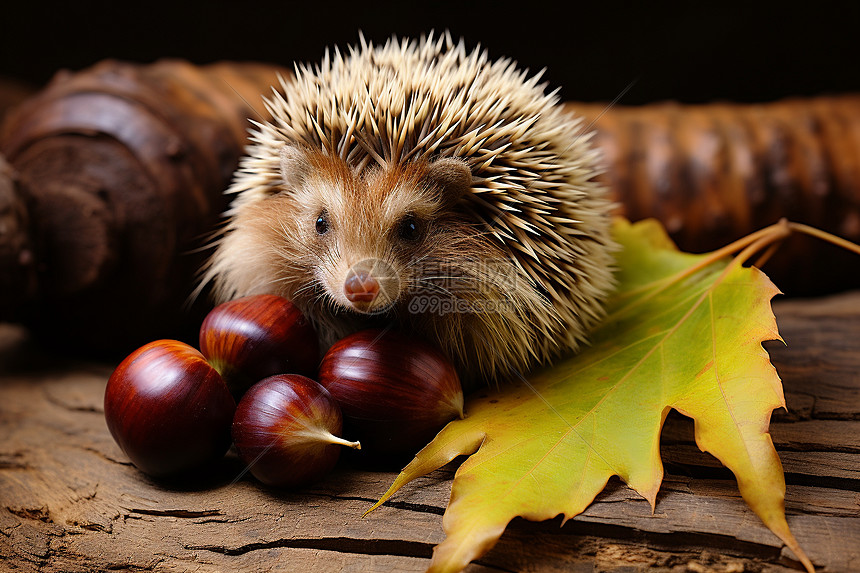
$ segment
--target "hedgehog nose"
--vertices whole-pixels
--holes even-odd
[[[350,273],[344,284],[344,292],[347,299],[353,303],[370,303],[375,299],[380,290],[380,286],[377,280],[367,271],[358,271]]]

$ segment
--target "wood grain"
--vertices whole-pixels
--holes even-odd
[[[249,119],[266,116],[261,97],[286,69],[260,63],[220,62],[198,66],[184,60],[163,59],[147,64],[105,59],[81,71],[59,70],[49,84],[8,112],[0,125],[0,152],[16,172],[17,194],[4,193],[0,183],[0,213],[5,202],[28,215],[15,218],[21,223],[0,230],[0,320],[20,322],[62,347],[76,344],[81,351],[125,353],[154,338],[157,330],[173,338],[187,337],[208,309],[208,303],[188,304],[196,275],[206,256],[199,249],[206,244],[227,206],[225,191],[246,145]],[[5,279],[5,275],[22,275],[13,280]]]
[[[790,98],[764,103],[715,102],[695,105],[669,101],[633,106],[567,101],[566,109],[583,117],[586,129],[595,131],[594,143],[603,153],[605,169],[602,178],[619,204],[619,212],[633,221],[652,217],[661,220],[682,251],[707,252],[784,218],[816,227],[860,243],[860,94],[849,93],[829,96]],[[765,269],[785,292],[796,295],[819,295],[860,286],[855,257],[838,248],[802,237],[790,237]]]
[[[233,571],[424,571],[433,548],[444,537],[441,521],[457,462],[405,487],[386,505],[362,519],[361,515],[387,488],[395,473],[362,471],[344,463],[324,482],[295,493],[263,489],[246,474],[233,454],[216,471],[191,483],[163,485],[147,479],[130,464],[108,434],[103,417],[102,394],[111,366],[46,357],[30,344],[20,329],[0,327],[0,487],[0,570],[46,572],[135,571],[211,573]],[[667,474],[653,515],[647,502],[615,479],[585,513],[560,527],[560,519],[537,523],[516,519],[493,550],[467,569],[468,573],[601,571],[782,572],[799,569],[792,556],[743,504],[731,474],[693,444],[690,420],[672,414],[664,428],[662,445]],[[819,571],[847,573],[860,570],[860,291],[826,298],[776,301],[775,309],[785,344],[767,344],[785,386],[788,409],[774,414],[771,433],[783,461],[788,485],[786,503],[789,524]]]

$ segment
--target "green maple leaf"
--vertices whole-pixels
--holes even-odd
[[[768,433],[771,411],[785,405],[781,382],[761,342],[780,338],[769,301],[779,291],[760,270],[740,263],[773,239],[773,234],[750,235],[745,242],[711,254],[693,255],[679,252],[656,221],[646,221],[633,225],[619,220],[614,233],[622,248],[618,258],[619,288],[609,303],[607,319],[590,336],[590,346],[575,356],[493,393],[485,393],[467,402],[467,418],[451,423],[408,465],[374,508],[392,496],[404,483],[441,467],[459,455],[471,455],[456,472],[450,501],[442,522],[448,538],[436,547],[429,571],[458,571],[492,547],[515,516],[542,521],[563,514],[566,520],[584,511],[615,474],[650,502],[653,509],[663,476],[659,447],[660,430],[671,408],[694,419],[697,445],[717,458],[735,474],[744,501],[811,571],[813,567],[789,530],[784,513],[785,483],[781,464]],[[724,255],[746,246],[746,251],[733,259]]]

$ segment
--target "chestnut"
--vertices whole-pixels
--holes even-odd
[[[236,403],[222,378],[198,351],[185,343],[174,340],[157,340],[135,350],[118,365],[108,380],[104,398],[105,419],[112,435],[122,450],[140,470],[154,477],[169,477],[201,467],[222,457],[230,446],[230,429]]]
[[[271,375],[285,373],[295,373],[314,377],[319,359],[319,349],[317,335],[312,325],[290,301],[279,296],[266,294],[248,296],[220,304],[210,311],[203,321],[199,332],[199,347],[201,352],[222,376],[237,399],[253,384]]]
[[[359,442],[349,442],[338,437],[342,428],[342,416],[339,408],[325,389],[314,380],[296,374],[282,374],[266,378],[250,388],[238,404],[232,427],[233,440],[240,459],[246,464],[252,475],[265,484],[277,487],[295,487],[317,480],[333,469],[339,457],[341,446],[360,448]]]
[[[324,356],[320,365],[319,380],[341,407],[345,428],[361,442],[366,455],[376,457],[414,453],[429,442],[449,420],[463,416],[463,391],[456,371],[445,355],[431,344],[402,332],[390,330],[367,329],[348,336],[335,343]]]

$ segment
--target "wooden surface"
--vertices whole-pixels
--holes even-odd
[[[81,572],[102,571],[209,572],[246,571],[352,571],[357,572],[424,571],[434,545],[443,539],[441,521],[455,466],[446,467],[407,486],[386,505],[363,519],[360,515],[386,490],[395,473],[359,471],[344,464],[325,482],[297,493],[266,491],[245,475],[235,457],[229,457],[216,473],[194,483],[167,487],[150,481],[129,464],[108,433],[102,414],[102,392],[112,366],[51,359],[29,345],[18,329],[0,326],[0,571]],[[538,524],[515,519],[495,549],[468,568],[467,572],[654,571],[731,572],[791,571],[799,568],[793,557],[742,503],[731,475],[692,444],[692,426],[679,416],[670,416],[662,436],[667,475],[653,515],[647,503],[615,479],[584,514],[559,527],[560,519]],[[789,410],[774,414],[772,434],[783,461],[788,485],[786,506],[790,526],[820,572],[860,572],[860,291],[823,299],[776,301],[775,310],[786,345],[767,344],[784,383]]]

